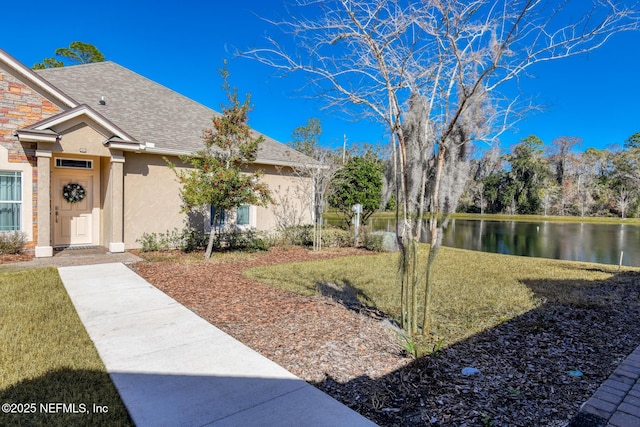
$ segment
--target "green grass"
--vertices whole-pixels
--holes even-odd
[[[79,318],[54,267],[38,269],[18,270],[3,269],[0,273],[0,368],[0,404],[36,404],[26,408],[35,410],[35,414],[0,414],[1,425],[63,426],[78,425],[128,426],[133,424],[95,348]],[[63,413],[63,409],[52,407],[57,413],[44,413],[40,405],[53,403],[74,404],[76,411],[92,411],[94,404],[109,408],[107,414]]]
[[[452,215],[452,218],[463,219],[472,219],[477,220],[482,219],[489,220],[512,221],[545,222],[564,222],[583,223],[606,224],[619,224],[640,225],[640,218],[626,218],[624,219],[616,217],[587,217],[571,216],[517,215],[487,214],[473,214],[457,213]]]
[[[616,274],[617,266],[613,266],[501,255],[442,247],[434,265],[433,314],[432,344],[443,338],[448,345],[538,307],[543,299],[558,299],[561,293],[564,299],[576,288],[583,289],[593,283],[609,279]],[[378,254],[363,256],[353,256],[329,260],[253,268],[244,273],[249,277],[294,292],[306,295],[317,294],[317,283],[325,282],[356,287],[360,302],[374,306],[399,320],[400,310],[400,291],[397,281],[398,254]],[[420,251],[421,265],[425,265],[428,247],[421,244]],[[527,284],[536,284],[535,292]]]
[[[569,222],[613,224],[623,224],[640,225],[640,218],[627,218],[623,219],[616,217],[592,217],[540,215],[516,215],[494,214],[453,213],[450,218],[462,219],[508,221],[548,222]],[[371,216],[372,220],[395,220],[395,212],[387,212],[377,212]],[[328,212],[323,214],[323,218],[333,224],[343,219],[337,212]]]

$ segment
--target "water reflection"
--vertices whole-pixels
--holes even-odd
[[[621,251],[624,251],[623,265],[640,266],[640,227],[621,224],[609,224],[534,222],[475,220],[453,220],[444,235],[443,245],[460,248],[497,253],[602,263],[607,264],[618,264]]]
[[[482,220],[458,220],[451,220],[444,236],[443,245],[453,247],[488,252],[515,255],[600,263],[618,265],[620,254],[624,250],[623,265],[640,267],[640,226],[625,224],[606,224],[508,221]],[[375,230],[395,231],[395,221],[391,219],[370,219],[367,224]],[[428,241],[428,228],[425,221],[421,238],[424,243]]]

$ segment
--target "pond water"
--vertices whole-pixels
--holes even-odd
[[[452,220],[444,234],[443,245],[453,247],[495,253],[589,262],[618,265],[621,252],[623,250],[623,265],[640,267],[640,226],[623,224],[562,223],[556,222],[535,222],[476,220],[458,220]],[[376,229],[388,229],[393,232],[392,224],[386,220],[372,226]]]

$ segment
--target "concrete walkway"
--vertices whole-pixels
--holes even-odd
[[[92,247],[90,248],[81,248],[58,250],[54,251],[54,257],[38,258],[34,258],[28,261],[18,262],[2,266],[7,268],[36,267],[49,267],[47,266],[61,267],[79,265],[88,265],[108,263],[117,263],[132,264],[143,260],[131,252],[115,253],[109,253],[105,247]]]
[[[151,285],[120,262],[94,265],[59,267],[59,273],[75,307],[98,351],[135,424],[140,426],[376,426],[373,423],[221,331]]]

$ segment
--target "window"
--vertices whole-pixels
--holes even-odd
[[[60,158],[56,158],[56,167],[61,168],[65,168],[88,169],[93,169],[93,164],[91,160],[69,159]]]
[[[236,225],[240,226],[249,226],[250,224],[250,210],[248,205],[243,205],[237,209]]]
[[[235,221],[235,225],[245,227],[250,225],[250,205],[243,205],[236,210]],[[227,212],[222,210],[217,221],[216,228],[220,228],[224,227],[227,223]],[[213,219],[215,215],[216,211],[216,207],[211,207],[210,213],[209,226],[213,226]]]
[[[21,172],[14,172],[0,171],[0,231],[16,231],[21,229],[21,213],[22,197]]]
[[[219,215],[216,226],[214,227],[219,228],[224,227],[224,226],[226,222],[226,213],[223,209],[219,214]],[[213,223],[216,211],[216,208],[212,206],[210,212],[209,226],[213,226]]]

